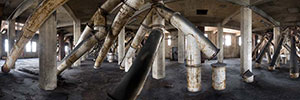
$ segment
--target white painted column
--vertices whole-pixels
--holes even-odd
[[[41,27],[39,31],[40,31],[39,40],[39,63],[40,72],[39,77],[39,85],[42,89],[47,90],[54,90],[57,86],[57,77],[56,73],[57,69],[56,66],[57,62],[56,46],[57,48],[57,32],[56,28],[57,24],[56,19],[56,14],[52,14],[48,19]]]
[[[178,30],[178,63],[184,63],[185,57],[185,42],[184,33],[182,31]]]
[[[125,28],[123,28],[118,36],[118,63],[119,65],[122,61],[125,55]]]
[[[155,79],[161,79],[165,77],[165,39],[166,35],[164,35],[164,37],[160,45],[155,58],[153,63],[152,70],[152,77]],[[153,13],[152,20],[153,29],[158,28],[162,28],[165,24],[165,20],[157,13]]]
[[[80,37],[81,33],[81,22],[79,20],[75,20],[73,23],[73,32],[74,40],[74,44],[78,44],[77,43]],[[80,62],[82,58],[78,59],[73,65],[73,67],[80,66],[81,62]],[[84,57],[83,55],[82,57]]]
[[[254,81],[254,76],[252,75],[248,77],[245,77],[246,72],[249,71],[252,73],[252,10],[247,7],[242,7],[241,10],[241,36],[242,41],[241,52],[241,69],[243,77],[243,79],[245,82],[250,83]],[[251,2],[249,0],[245,0],[249,3]]]
[[[224,44],[224,40],[223,36],[224,38],[223,33],[223,28],[221,24],[218,24],[218,36],[217,34],[218,38],[218,42],[217,45],[220,50],[217,56],[218,60],[218,62],[223,63],[224,55],[224,46],[223,48]]]
[[[198,46],[196,39],[190,34],[186,36],[187,40],[187,56],[186,60],[187,76],[187,88],[189,92],[197,92],[201,90],[201,55],[200,48]]]

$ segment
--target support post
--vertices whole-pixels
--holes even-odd
[[[197,41],[193,35],[190,34],[186,36],[187,38],[187,56],[186,60],[187,74],[187,87],[188,91],[193,92],[199,92],[201,89],[201,55],[200,48],[202,47],[198,47],[197,42]]]
[[[243,78],[243,80],[247,83],[252,83],[254,80],[254,76],[252,75],[246,75],[246,72],[251,73],[252,73],[252,50],[251,52],[252,48],[252,10],[247,7],[241,7],[241,34],[242,38],[241,55],[241,71]],[[250,0],[246,0],[248,4],[249,2],[250,4]]]
[[[55,15],[56,14],[52,14],[48,19],[41,27],[40,29],[39,42],[40,47],[41,47],[39,51],[39,64],[40,68],[39,77],[39,85],[42,89],[47,90],[54,90],[57,86],[56,63],[57,58],[56,55],[57,35],[56,27],[57,25]]]
[[[58,36],[59,42],[59,58],[58,56],[60,62],[65,56],[65,47],[64,38],[64,34],[62,33],[57,34],[60,36]]]
[[[75,20],[74,22],[73,20],[73,32],[74,40],[74,44],[78,44],[77,43],[80,37],[81,33],[81,22],[79,20]],[[81,62],[81,59],[79,59],[72,65],[75,66],[79,66]]]
[[[125,52],[125,34],[126,36],[125,30],[125,26],[121,31],[119,35],[118,36],[118,63],[119,65],[122,61],[123,56],[124,58]]]
[[[185,57],[185,37],[183,32],[179,30],[178,31],[178,63],[184,63]]]
[[[274,42],[273,40],[274,46],[274,51],[275,53],[275,48],[278,48],[279,44],[280,34],[280,27],[274,27],[273,30],[273,36]],[[280,59],[277,59],[275,63],[275,68],[280,68]]]
[[[211,65],[212,67],[212,87],[216,90],[220,91],[221,90],[225,90],[226,86],[226,64],[224,63],[215,63]]]
[[[152,77],[155,79],[161,79],[165,77],[165,38],[163,38],[162,42],[160,44],[159,48],[157,52],[157,54],[154,60],[152,68]],[[160,29],[164,27],[165,25],[165,20],[157,13],[153,13],[152,20],[153,29]],[[163,33],[164,35],[166,34],[164,33]]]
[[[220,50],[217,56],[218,58],[218,62],[223,63],[224,55],[224,46],[223,48],[224,44],[224,40],[223,36],[224,38],[223,33],[223,28],[221,24],[218,24],[218,36],[217,34],[218,38],[218,44],[217,42],[218,47]]]
[[[290,78],[293,78],[294,79],[299,77],[299,73],[298,60],[296,45],[296,41],[294,36],[292,34],[290,37],[290,43],[291,47],[290,58],[291,62],[290,60]]]
[[[10,52],[13,46],[14,46],[16,34],[15,25],[15,20],[8,20],[8,33],[7,31],[8,35],[7,33],[8,41],[8,49],[7,56],[11,55],[10,54]]]

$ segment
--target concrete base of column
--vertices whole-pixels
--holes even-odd
[[[261,68],[261,64],[256,62],[255,63],[255,68]]]
[[[201,89],[201,67],[194,67],[186,66],[187,70],[187,88],[189,92],[199,92]]]
[[[290,71],[290,78],[295,79],[299,77],[299,73],[291,73]]]
[[[276,65],[272,66],[269,66],[268,69],[270,71],[274,71],[276,69]]]
[[[254,76],[250,76],[252,77],[243,78],[243,81],[247,83],[251,83],[254,82]]]

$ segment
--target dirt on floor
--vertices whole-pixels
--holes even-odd
[[[300,79],[289,79],[289,65],[282,65],[280,69],[271,72],[267,70],[266,66],[267,66],[266,62],[262,63],[263,68],[259,69],[254,69],[253,71],[255,75],[255,82],[250,84],[244,83],[241,78],[240,73],[240,68],[239,59],[226,59],[225,62],[227,64],[226,75],[226,90],[222,91],[214,91],[211,85],[211,68],[210,64],[217,62],[215,61],[209,61],[202,65],[202,87],[200,92],[194,93],[188,92],[186,88],[187,87],[186,74],[186,69],[184,64],[180,64],[175,61],[166,61],[166,78],[159,80],[153,79],[150,74],[140,95],[139,95],[138,100],[300,100]],[[74,67],[63,72],[62,77],[58,82],[58,87],[52,91],[45,91],[40,89],[38,85],[38,59],[19,59],[16,64],[16,68],[9,74],[0,73],[0,99],[3,100],[107,100],[107,93],[111,91],[118,83],[126,73],[120,69],[116,62],[114,63],[103,62],[101,69],[97,70],[93,69],[93,63],[92,59],[82,62],[81,66]],[[1,65],[4,63],[3,59],[0,63]]]

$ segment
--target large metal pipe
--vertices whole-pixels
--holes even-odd
[[[259,47],[263,44],[264,40],[264,38],[263,36],[260,40],[260,41],[255,47],[252,53],[252,57],[253,59],[251,60],[255,60]]]
[[[295,43],[296,41],[294,36],[290,36],[290,41],[291,45],[290,43],[291,47],[290,58],[291,62],[290,60],[290,78],[297,78],[299,77],[299,73],[298,60],[297,52],[295,51],[297,51],[296,48],[296,43]]]
[[[107,12],[110,12],[115,7],[110,7],[112,6],[116,6],[122,1],[118,0],[108,0],[99,8],[93,16],[80,37],[78,42],[75,47],[68,56],[65,57],[61,63],[57,68],[58,69],[57,74],[58,75],[62,72],[67,68],[69,67],[82,56],[92,48],[100,41],[104,39],[107,34],[106,27],[106,21],[105,17],[107,14]],[[95,26],[94,27],[95,32],[93,34],[92,31],[93,31],[91,26]],[[108,6],[109,4],[110,6]]]
[[[284,40],[284,36],[282,35],[280,38],[277,48],[275,48],[275,51],[271,61],[268,68],[270,70],[275,70],[275,66],[277,60],[278,61],[277,59],[279,58],[280,52],[282,48],[282,45]],[[279,66],[278,64],[277,66]]]
[[[64,4],[70,0],[44,0],[27,20],[22,30],[23,32],[22,36],[19,39],[14,46],[10,52],[10,54],[7,58],[3,66],[2,67],[2,72],[7,73],[9,72],[11,67],[12,67],[19,56],[23,51],[25,44],[33,37],[35,33],[45,21],[56,9]]]
[[[199,46],[201,51],[202,51],[207,58],[211,59],[215,57],[219,51],[219,50],[208,38],[204,36],[204,33],[200,31],[200,30],[196,28],[196,26],[192,24],[192,23],[182,16],[178,12],[174,12],[174,11],[166,7],[162,4],[157,4],[155,7],[156,9],[162,17],[163,17],[175,27],[180,30],[186,35],[191,34],[196,38],[198,45]]]
[[[264,55],[265,55],[267,50],[268,50],[269,47],[271,42],[272,42],[273,36],[269,36],[269,40],[268,41],[264,46],[262,49],[262,50],[259,54],[256,60],[255,59],[256,64],[255,62],[255,67],[258,68],[260,67],[260,64]]]
[[[122,68],[125,68],[126,73],[130,67],[132,63],[132,60],[136,51],[137,50],[139,45],[142,41],[144,38],[145,34],[150,32],[150,25],[152,21],[152,11],[154,10],[150,10],[150,11],[147,15],[142,23],[142,24],[139,28],[131,44],[130,43],[130,48],[129,48],[120,65],[121,65]]]
[[[108,51],[114,42],[115,42],[116,38],[119,34],[121,30],[129,19],[134,13],[137,10],[144,4],[144,0],[128,0],[126,1],[125,1],[116,17],[115,18],[111,27],[111,29],[107,36],[106,37],[105,41],[101,49],[95,62],[94,68],[97,69],[98,69],[106,56],[108,52]]]
[[[149,37],[146,41],[146,43],[141,49],[131,68],[121,81],[111,93],[108,93],[109,97],[114,100],[135,100],[141,91],[149,74],[151,67],[153,62],[160,43],[162,43],[161,42],[163,38],[163,31],[160,29],[155,29],[150,33]]]

